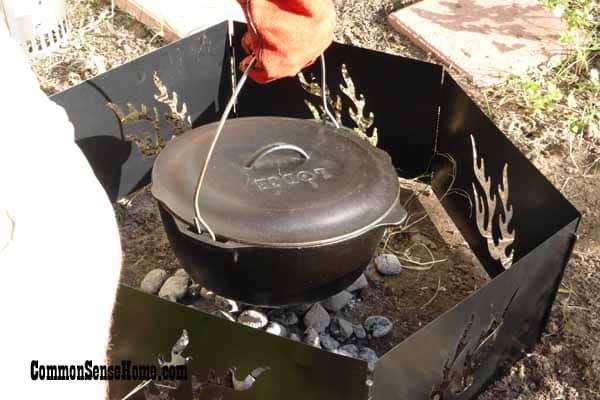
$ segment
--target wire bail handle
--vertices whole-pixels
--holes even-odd
[[[247,80],[249,74],[257,62],[257,56],[253,56],[243,73],[235,89],[224,110],[215,134],[213,138],[199,177],[197,182],[193,200],[194,204],[194,221],[196,229],[199,234],[205,231],[209,234],[212,240],[216,242],[216,236],[214,232],[202,217],[199,207],[199,195],[204,182],[210,161],[216,144],[221,134],[233,106],[237,101],[238,96]],[[326,67],[325,58],[324,54],[321,54],[322,88],[323,109],[335,127],[339,129],[339,124],[330,111],[327,102]],[[261,39],[252,20],[248,0],[247,5],[247,12],[249,25],[256,36]],[[261,55],[260,49],[258,54]]]

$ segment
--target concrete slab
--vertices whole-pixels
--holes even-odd
[[[414,43],[437,56],[443,63],[455,67],[472,79],[477,86],[489,86],[499,83],[511,73],[520,74],[532,67],[548,62],[551,58],[565,56],[567,48],[559,42],[560,34],[566,27],[565,23],[536,0],[425,0],[392,13],[388,19],[393,27],[410,38]]]
[[[117,6],[147,26],[157,31],[163,30],[166,40],[173,41],[226,20],[245,21],[243,13],[238,3],[234,0],[114,0]]]

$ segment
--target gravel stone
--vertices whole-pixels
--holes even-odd
[[[320,333],[324,331],[330,325],[331,319],[329,315],[325,309],[319,303],[315,303],[306,314],[304,317],[304,323],[307,328],[313,328]]]
[[[282,325],[276,322],[269,322],[265,330],[266,332],[277,336],[281,336],[283,337],[287,336],[287,329]]]
[[[237,322],[243,325],[251,327],[257,329],[262,329],[266,327],[268,323],[268,319],[266,315],[256,310],[246,310],[239,315]]]
[[[334,338],[329,335],[325,333],[321,333],[319,336],[321,346],[326,350],[332,351],[337,349],[340,345],[340,343],[334,339]]]
[[[140,285],[140,288],[143,292],[154,295],[157,294],[167,278],[168,274],[165,270],[159,268],[151,271],[144,277]]]
[[[387,318],[382,316],[372,316],[367,318],[364,324],[365,329],[374,337],[377,338],[385,336],[390,333],[393,327],[393,323]]]
[[[174,276],[178,276],[183,277],[190,279],[191,279],[189,275],[185,269],[181,268],[174,273]]]
[[[299,321],[298,317],[296,313],[288,309],[289,310],[275,310],[270,312],[269,315],[270,320],[281,324],[285,326],[289,326],[296,325]]]
[[[294,333],[292,333],[289,335],[289,339],[297,342],[301,342],[301,340],[298,334]]]
[[[228,299],[225,298],[217,295],[214,299],[215,301],[215,305],[219,308],[232,313],[236,313],[240,311],[239,305],[234,300]]]
[[[340,311],[343,307],[347,305],[353,297],[351,293],[347,291],[343,291],[329,298],[322,302],[323,307],[329,311],[334,312]]]
[[[366,277],[365,274],[361,274],[361,276],[351,285],[346,289],[346,291],[351,292],[357,291],[365,288],[368,287],[368,282]]]
[[[336,339],[342,342],[350,338],[353,333],[353,324],[344,319],[339,317],[334,317],[330,325],[330,331],[332,336]]]
[[[365,273],[366,278],[367,277],[368,281],[375,282],[377,282],[383,280],[384,278],[378,271],[373,260],[367,267]],[[363,291],[367,290],[366,288],[362,290],[361,291],[361,297]]]
[[[356,338],[359,339],[366,339],[367,337],[367,333],[365,329],[362,325],[363,324],[356,324],[358,325],[353,325],[353,332]]]
[[[190,282],[189,276],[178,275],[176,274],[167,279],[162,286],[158,294],[161,298],[165,298],[171,301],[175,302],[181,299],[186,295]]]
[[[359,353],[359,358],[367,362],[369,372],[374,372],[375,366],[378,360],[377,353],[376,355],[375,351],[367,347],[361,347]]]
[[[353,344],[349,344],[340,347],[334,351],[336,354],[343,355],[349,357],[355,358],[359,358],[359,350],[357,346]]]
[[[304,342],[314,347],[321,348],[320,343],[319,333],[314,328],[310,327],[305,331],[304,336]]]
[[[377,270],[380,274],[385,275],[398,275],[402,270],[402,266],[397,256],[390,254],[385,254],[387,255],[382,255],[375,258],[374,262]]]

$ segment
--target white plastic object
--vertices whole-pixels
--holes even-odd
[[[0,0],[0,35],[3,35],[9,32],[8,31],[7,19],[5,15],[4,10],[2,3],[2,1]]]
[[[62,42],[66,39],[70,31],[70,27],[66,13],[65,0],[0,0],[0,4],[3,10],[5,22],[11,35],[31,57],[48,53],[59,47]]]

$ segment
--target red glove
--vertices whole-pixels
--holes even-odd
[[[253,55],[257,57],[257,61],[249,76],[259,83],[266,83],[280,78],[294,76],[304,68],[312,64],[317,58],[332,43],[335,24],[335,9],[332,0],[238,0],[244,11],[248,24],[248,31],[242,39],[242,45],[250,55],[240,62],[240,68],[243,72],[248,65]],[[256,29],[258,37],[254,34],[252,23]]]

